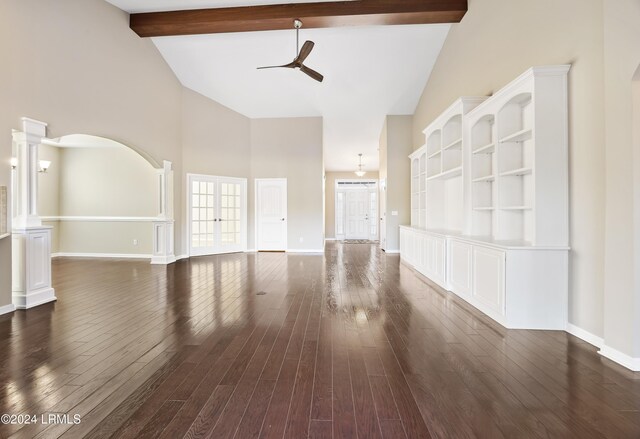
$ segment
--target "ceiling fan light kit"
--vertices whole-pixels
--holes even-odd
[[[322,82],[324,78],[321,74],[303,64],[304,62],[311,52],[315,44],[313,41],[306,41],[303,45],[301,49],[299,49],[299,31],[302,26],[302,21],[298,19],[294,19],[294,27],[296,31],[296,56],[292,62],[288,64],[276,66],[272,66],[258,67],[258,69],[285,68],[290,68],[299,70],[306,74],[318,82]]]

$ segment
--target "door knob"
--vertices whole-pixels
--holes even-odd
[[[282,218],[281,221],[285,221],[285,218]]]
[[[214,218],[213,221],[215,222],[219,221],[218,220]]]

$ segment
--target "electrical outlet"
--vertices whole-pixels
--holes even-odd
[[[133,239],[133,245],[136,246],[138,245],[138,241],[137,239]]]

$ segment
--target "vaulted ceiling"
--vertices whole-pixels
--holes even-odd
[[[376,26],[302,29],[300,35],[301,43],[311,39],[317,44],[305,64],[326,76],[323,83],[317,82],[298,71],[285,69],[257,70],[258,66],[290,63],[295,54],[295,31],[289,30],[162,37],[154,37],[153,41],[183,85],[251,118],[322,116],[324,121],[325,168],[330,171],[348,171],[357,168],[357,153],[363,153],[364,168],[371,171],[378,168],[378,141],[384,118],[388,114],[412,114],[449,30],[448,24],[425,25]],[[140,12],[266,4],[275,2],[271,0],[249,0],[242,2],[229,0],[107,0],[127,12]],[[303,3],[309,0],[295,0],[287,3]]]

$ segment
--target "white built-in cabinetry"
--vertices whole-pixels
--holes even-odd
[[[401,227],[401,256],[404,261],[441,286],[452,291],[505,326],[510,328],[565,329],[567,317],[568,263],[568,147],[567,78],[569,66],[533,67],[489,98],[460,98],[424,130],[426,144],[411,155],[412,225]]]

